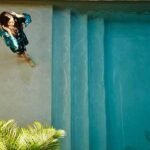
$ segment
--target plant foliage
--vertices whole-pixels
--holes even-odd
[[[7,121],[0,121],[0,150],[59,150],[60,148],[60,138],[64,137],[65,135],[65,134],[64,130],[56,130],[55,128],[48,126],[44,126],[39,122],[35,122],[31,125],[26,128],[19,128],[14,120],[11,120]]]

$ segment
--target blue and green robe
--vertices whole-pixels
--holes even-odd
[[[28,25],[29,24],[32,22],[31,17],[29,14],[23,13],[24,17],[18,18],[14,16],[13,15],[15,22],[15,26],[16,26],[18,30],[15,36],[14,35],[10,35],[7,31],[1,28],[0,29],[0,36],[3,37],[4,40],[7,47],[8,46],[11,50],[12,52],[16,53],[20,53],[20,54],[24,52],[25,50],[26,52],[26,45],[28,45],[28,43],[29,43],[27,38],[23,30],[23,24],[24,24],[26,28]]]

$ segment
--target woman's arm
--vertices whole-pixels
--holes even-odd
[[[4,26],[3,26],[2,27],[5,31],[3,31],[3,37],[7,46],[14,49],[14,50],[17,50],[19,46],[18,43],[15,37],[12,35],[12,33],[11,33],[10,29]],[[7,31],[7,32],[6,32]]]
[[[16,12],[12,12],[10,13],[18,18],[24,18],[24,15],[22,14],[17,14]]]
[[[11,12],[11,14],[17,18],[26,25],[24,26],[27,27],[29,23],[30,24],[32,22],[31,17],[30,15],[26,13],[18,14],[14,12]]]

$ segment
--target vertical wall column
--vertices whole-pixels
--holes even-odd
[[[71,146],[71,150],[88,150],[89,148],[89,126],[88,105],[88,59],[87,38],[87,15],[76,15],[72,14],[71,21],[71,72],[71,132],[72,134],[71,139],[72,141]]]
[[[53,77],[52,78],[53,89],[52,96],[53,94],[52,105],[52,124],[57,128],[62,128],[66,130],[67,136],[68,137],[64,139],[64,142],[62,148],[64,150],[71,150],[70,145],[71,144],[70,137],[70,96],[70,68],[70,11],[68,10],[54,10],[53,15],[53,44],[52,42],[53,49],[53,57],[52,64],[53,68],[52,73]]]
[[[88,68],[89,82],[89,117],[90,121],[89,125],[90,137],[90,150],[106,150],[106,119],[105,100],[105,96],[104,77],[104,20],[99,18],[95,19],[90,18],[88,24],[88,50],[89,54],[88,61],[89,70]]]

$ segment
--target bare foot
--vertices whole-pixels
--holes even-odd
[[[25,52],[21,55],[28,61],[32,60],[31,59],[28,53]]]
[[[29,54],[25,52],[21,54],[18,54],[18,57],[22,58],[21,57],[25,59],[25,60],[31,67],[35,67],[36,65],[29,55]]]

